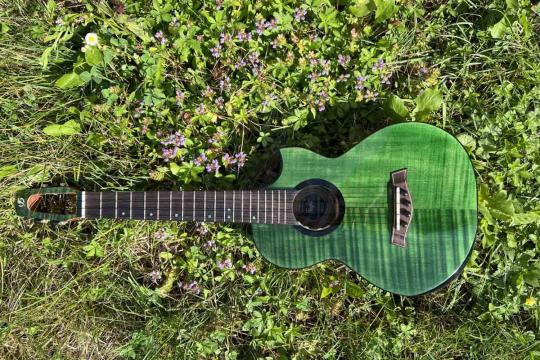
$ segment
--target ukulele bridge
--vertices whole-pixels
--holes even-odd
[[[407,181],[407,169],[402,169],[391,173],[391,183],[393,195],[393,223],[391,241],[392,244],[402,247],[406,247],[406,235],[412,219],[413,209],[412,198],[409,191]]]

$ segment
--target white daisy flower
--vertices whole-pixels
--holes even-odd
[[[98,43],[98,37],[96,33],[88,33],[87,35],[86,33],[85,40],[86,44],[90,46],[96,46]]]

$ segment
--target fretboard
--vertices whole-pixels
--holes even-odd
[[[293,214],[292,201],[297,190],[269,190],[239,191],[147,191],[119,192],[89,192],[85,191],[81,193],[81,201],[80,216],[84,218],[101,218],[153,220],[247,223],[278,224],[285,224],[294,225],[298,224]]]

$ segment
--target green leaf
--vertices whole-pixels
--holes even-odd
[[[399,97],[395,95],[391,95],[386,102],[385,107],[388,112],[396,118],[401,119],[402,119],[408,116],[409,112],[409,111],[406,107],[403,100]]]
[[[442,96],[439,90],[430,88],[425,90],[415,99],[416,105],[414,112],[416,118],[420,120],[424,120],[430,112],[437,111],[441,106],[443,101]]]
[[[72,135],[80,133],[81,129],[80,125],[74,120],[70,120],[63,124],[55,124],[47,126],[43,130],[44,133],[51,136],[57,136]]]
[[[537,212],[518,213],[513,215],[512,221],[511,225],[524,225],[533,223],[537,222],[540,223],[540,211],[535,211]]]
[[[348,9],[350,13],[354,15],[354,16],[361,17],[367,16],[370,12],[376,9],[376,7],[373,1],[374,0],[357,0],[351,4]]]
[[[332,293],[332,289],[328,287],[323,287],[320,297],[322,299],[326,297]]]
[[[178,175],[180,173],[181,167],[177,164],[173,162],[172,161],[169,165],[171,171],[174,176]]]
[[[375,21],[377,22],[381,22],[386,20],[390,18],[397,10],[398,9],[396,5],[394,0],[374,0],[374,1],[376,8]]]
[[[104,251],[100,244],[98,243],[94,240],[92,240],[91,243],[83,247],[83,249],[87,258],[98,257],[103,257],[104,253]]]
[[[0,167],[0,180],[1,180],[6,177],[15,174],[17,171],[17,167],[14,165],[5,165],[7,166]]]
[[[90,46],[85,53],[85,57],[86,61],[89,65],[97,66],[102,64],[103,58],[101,51],[96,47],[94,46]]]
[[[55,82],[56,86],[62,89],[66,89],[73,88],[79,86],[85,82],[80,78],[78,74],[74,72],[70,73],[68,73],[64,75]]]
[[[168,252],[160,252],[159,256],[161,256],[159,257],[165,260],[169,260],[173,259],[174,255],[172,253]]]
[[[504,36],[508,29],[507,22],[505,18],[503,18],[489,29],[490,33],[493,38],[501,38]]]
[[[463,133],[464,134],[459,134],[457,137],[458,141],[468,150],[472,152],[476,147],[476,142],[474,138],[471,135]]]
[[[361,287],[353,283],[347,281],[345,289],[345,293],[349,296],[354,298],[358,298],[362,297],[365,292]]]

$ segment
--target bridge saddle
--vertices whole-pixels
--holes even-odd
[[[405,247],[406,245],[406,235],[412,219],[413,213],[413,206],[411,194],[410,194],[407,182],[407,169],[402,169],[391,173],[391,180],[393,195],[393,225],[392,230],[391,243],[398,246]]]

